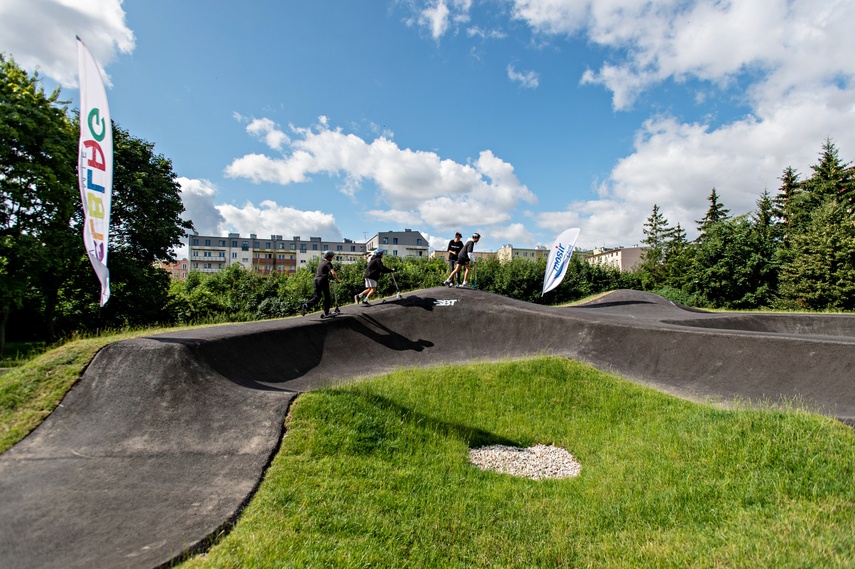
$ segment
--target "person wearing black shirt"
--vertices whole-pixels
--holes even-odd
[[[301,314],[304,315],[312,307],[320,301],[323,296],[323,313],[320,318],[325,318],[330,316],[330,308],[332,303],[329,286],[329,279],[331,275],[337,283],[341,283],[332,265],[332,260],[335,254],[331,251],[325,251],[322,259],[318,266],[314,280],[314,295],[305,303],[301,306]]]
[[[480,234],[476,232],[472,236],[466,243],[458,255],[458,260],[457,265],[443,284],[446,286],[451,286],[454,278],[460,271],[461,268],[465,268],[464,276],[464,280],[459,286],[464,287],[468,286],[468,279],[470,271],[470,262],[474,264],[474,246],[480,239]]]
[[[450,272],[453,272],[458,262],[458,254],[464,246],[464,244],[461,239],[462,237],[461,233],[457,232],[454,239],[450,241],[447,248],[449,267]],[[459,285],[462,278],[459,271],[456,276],[457,282]]]
[[[355,303],[366,305],[370,304],[368,301],[369,297],[376,291],[377,285],[377,281],[382,273],[386,273],[395,272],[395,269],[391,269],[384,266],[382,262],[382,257],[385,251],[379,248],[374,251],[371,259],[368,264],[364,276],[366,289],[354,297]]]

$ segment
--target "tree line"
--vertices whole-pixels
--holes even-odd
[[[735,309],[769,309],[827,311],[848,311],[855,308],[855,168],[840,159],[837,147],[830,139],[826,139],[810,176],[804,179],[791,167],[786,167],[779,179],[781,184],[774,197],[765,190],[756,202],[756,209],[743,215],[731,216],[714,187],[708,197],[709,207],[704,217],[696,222],[699,235],[694,241],[688,241],[682,225],[671,226],[656,204],[644,224],[644,245],[648,247],[639,269],[643,288],[692,306]]]

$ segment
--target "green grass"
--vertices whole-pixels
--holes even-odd
[[[232,531],[204,555],[188,560],[186,567],[853,567],[855,558],[855,433],[837,421],[800,411],[724,410],[677,399],[560,358],[540,358],[521,362],[405,371],[345,387],[300,395],[291,409],[283,442],[259,490]],[[496,442],[524,446],[550,442],[567,449],[582,462],[582,474],[574,479],[535,481],[482,471],[468,464],[467,449]]]

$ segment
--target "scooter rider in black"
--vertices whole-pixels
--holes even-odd
[[[301,314],[305,315],[309,308],[313,307],[323,297],[323,313],[320,318],[325,318],[330,317],[330,308],[332,303],[329,285],[329,279],[331,275],[337,283],[341,283],[332,264],[332,260],[335,255],[333,251],[325,251],[322,259],[318,266],[314,281],[314,295],[305,303],[301,307]]]

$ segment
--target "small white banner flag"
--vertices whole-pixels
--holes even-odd
[[[542,297],[547,292],[557,287],[563,279],[566,273],[573,250],[580,231],[577,227],[565,231],[559,235],[548,257],[542,293]]]
[[[80,190],[85,219],[83,233],[84,245],[95,272],[101,284],[100,306],[104,306],[110,296],[109,272],[107,262],[113,174],[113,150],[112,127],[105,89],[98,65],[91,53],[78,37],[78,50],[80,97],[80,129],[78,169]]]

